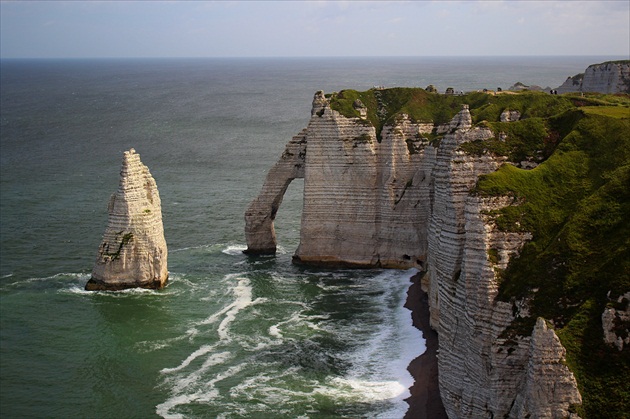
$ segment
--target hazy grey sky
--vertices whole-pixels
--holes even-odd
[[[411,56],[434,55],[617,55],[627,58],[630,54],[630,1],[535,1],[488,1],[265,1],[252,2],[225,1],[103,2],[89,1],[2,1],[0,5],[0,57],[14,57],[176,57],[257,56]]]

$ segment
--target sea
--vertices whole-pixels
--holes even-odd
[[[588,65],[622,57],[513,57],[118,59],[4,60],[0,61],[0,416],[11,418],[403,418],[413,380],[405,368],[425,350],[422,332],[412,327],[410,312],[403,307],[413,271],[323,269],[293,265],[291,257],[299,242],[303,180],[294,180],[275,219],[279,248],[276,256],[245,256],[244,211],[260,190],[266,175],[290,139],[309,123],[312,96],[316,91],[363,90],[378,86],[452,87],[456,90],[505,89],[517,82],[555,88]],[[134,147],[155,178],[161,196],[170,278],[163,290],[84,292],[107,222],[107,201],[117,188],[123,152]]]

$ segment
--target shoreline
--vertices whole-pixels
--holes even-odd
[[[422,273],[413,276],[410,280],[412,284],[407,293],[405,307],[411,311],[413,326],[421,331],[425,340],[426,349],[424,353],[412,360],[407,368],[414,380],[414,384],[409,389],[411,396],[405,400],[409,406],[404,418],[409,419],[448,419],[439,392],[437,355],[438,347],[438,335],[430,326],[428,296],[421,288],[420,280]]]

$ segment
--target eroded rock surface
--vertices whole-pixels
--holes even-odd
[[[582,399],[577,387],[576,381],[567,366],[565,357],[566,351],[554,331],[548,328],[544,318],[538,318],[531,337],[529,359],[524,387],[517,396],[513,409],[513,417],[524,418],[558,419],[571,418],[578,418],[576,414],[570,412],[570,407],[582,403]]]
[[[246,225],[247,253],[261,254],[273,254],[277,248],[273,224],[277,210],[288,185],[295,178],[304,178],[304,201],[299,248],[295,254],[295,260],[304,263],[339,266],[392,267],[406,268],[422,264],[426,250],[426,225],[430,209],[430,175],[436,150],[423,135],[431,132],[434,125],[414,123],[403,116],[396,125],[383,128],[379,143],[375,128],[367,121],[365,107],[360,102],[354,105],[361,116],[357,118],[348,118],[333,110],[321,91],[314,96],[311,118],[307,128],[289,142],[282,156],[269,173],[259,195],[250,205],[245,214]]]
[[[622,93],[630,93],[630,61],[620,61],[618,62],[608,62],[590,65],[583,73],[569,78],[556,90],[560,93],[579,92]]]
[[[276,248],[276,237],[273,223],[288,186],[294,178],[304,178],[304,167],[306,152],[306,128],[288,143],[280,159],[268,173],[261,192],[248,208],[245,214],[246,225],[245,229],[247,244],[246,254],[275,254]]]
[[[620,351],[626,348],[630,345],[630,291],[623,295],[619,296],[616,301],[618,308],[610,307],[606,308],[602,314],[602,324],[604,336],[604,341],[608,344],[615,347]]]
[[[86,285],[86,290],[118,290],[137,287],[158,289],[164,287],[168,279],[167,260],[167,247],[164,235],[161,208],[161,201],[155,181],[135,150],[132,149],[124,153],[118,190],[110,199],[108,209],[109,216],[108,223],[98,254],[91,278]]]
[[[429,296],[431,325],[439,334],[439,378],[441,395],[448,417],[466,418],[489,417],[520,417],[527,414],[555,417],[569,412],[571,405],[581,402],[575,379],[568,368],[560,368],[564,351],[554,332],[539,326],[531,336],[510,332],[509,327],[515,319],[529,317],[528,301],[503,302],[497,299],[501,272],[531,237],[531,233],[500,231],[490,214],[509,205],[517,205],[513,197],[481,197],[470,193],[480,176],[497,170],[508,159],[491,154],[471,155],[461,149],[463,143],[492,138],[495,134],[488,128],[474,127],[467,105],[450,122],[438,125],[414,122],[404,113],[399,114],[378,133],[369,119],[362,103],[353,103],[359,116],[347,117],[334,110],[321,91],[315,96],[309,126],[287,146],[287,151],[299,146],[306,158],[295,160],[295,151],[286,152],[270,173],[259,197],[252,203],[246,215],[248,248],[275,250],[272,221],[287,184],[293,177],[304,176],[304,198],[300,242],[294,258],[297,262],[339,266],[386,267],[403,268],[414,266],[426,272],[422,282]],[[507,111],[503,120],[518,120],[521,115]],[[544,344],[553,354],[544,354]]]

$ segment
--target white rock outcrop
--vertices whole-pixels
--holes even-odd
[[[118,290],[137,287],[158,289],[164,287],[168,279],[167,260],[167,248],[163,228],[160,198],[156,184],[147,167],[140,161],[140,157],[133,148],[124,153],[118,190],[110,199],[108,209],[109,216],[108,223],[98,254],[91,278],[86,285],[86,290]]]
[[[602,325],[604,336],[604,341],[609,345],[614,346],[621,352],[625,347],[627,348],[630,344],[630,292],[628,292],[623,295],[619,296],[616,302],[621,305],[625,304],[625,308],[622,309],[618,308],[617,309],[610,307],[605,309],[601,316],[602,320]]]
[[[535,369],[542,368],[544,360],[533,355],[530,337],[507,332],[514,319],[529,316],[527,301],[504,302],[497,300],[500,272],[506,268],[511,257],[517,255],[524,243],[531,238],[531,234],[500,231],[488,213],[515,203],[512,197],[483,198],[470,193],[479,176],[496,170],[506,160],[492,155],[470,156],[458,147],[463,143],[493,135],[484,129],[462,125],[454,132],[446,135],[440,145],[433,173],[434,184],[431,216],[428,227],[427,277],[432,326],[437,330],[439,337],[438,369],[441,395],[447,414],[454,418],[502,417],[511,418],[522,417],[515,400],[526,391],[528,383],[528,365]],[[555,412],[565,412],[567,417],[571,405],[580,400],[575,379],[569,370],[556,369],[546,379],[552,384],[569,382],[573,385],[559,387],[558,394],[543,400],[529,400]]]
[[[581,400],[573,374],[562,364],[564,349],[552,330],[547,330],[544,321],[535,328],[532,336],[509,332],[514,319],[529,317],[528,301],[501,302],[497,299],[500,273],[531,237],[530,233],[501,231],[488,213],[515,203],[512,197],[481,197],[470,193],[480,176],[497,170],[507,159],[489,154],[478,156],[468,154],[459,147],[464,143],[494,137],[488,128],[473,127],[471,115],[467,105],[448,123],[437,126],[412,122],[406,114],[399,114],[392,123],[383,127],[378,141],[375,127],[363,116],[348,118],[333,110],[321,91],[315,96],[309,126],[287,146],[290,159],[283,156],[270,173],[259,197],[255,199],[246,214],[248,243],[262,243],[261,249],[275,249],[275,242],[268,221],[272,220],[281,194],[292,178],[304,175],[304,203],[299,247],[294,255],[297,262],[329,265],[404,268],[414,266],[426,272],[422,282],[429,296],[431,325],[439,334],[439,379],[441,396],[447,413],[452,418],[504,417],[569,417],[571,405]],[[296,157],[297,144],[305,159],[290,160]],[[507,113],[504,119],[518,119],[519,115]]]
[[[277,246],[275,232],[273,223],[288,186],[294,178],[304,178],[304,166],[306,151],[306,130],[304,130],[288,143],[280,159],[268,173],[261,192],[245,212],[247,249],[244,253],[255,254],[274,254]]]
[[[379,143],[375,128],[361,118],[347,118],[330,108],[327,102],[315,102],[307,132],[307,148],[304,177],[304,203],[299,246],[295,254],[296,261],[307,263],[355,266],[410,267],[422,262],[426,238],[423,226],[428,215],[430,168],[426,163],[436,151],[422,135],[426,133],[427,126],[413,123],[403,116],[396,127],[384,127]]]
[[[538,318],[531,337],[529,359],[525,381],[522,391],[517,396],[512,410],[514,411],[513,417],[551,419],[578,418],[576,414],[570,412],[567,407],[574,405],[581,404],[582,400],[573,375],[566,365],[565,350],[555,332],[549,328],[543,318]]]
[[[500,122],[512,122],[520,120],[521,115],[520,111],[516,110],[512,110],[506,109],[501,113],[500,118]]]
[[[599,64],[594,64],[589,66],[584,73],[568,78],[561,86],[556,89],[558,93],[579,92],[595,92],[612,94],[617,93],[630,93],[630,60],[625,61],[607,62]]]
[[[479,176],[496,170],[504,160],[490,156],[469,156],[457,147],[464,142],[492,135],[481,130],[462,127],[442,140],[434,170],[433,209],[429,224],[427,266],[428,287],[432,326],[438,331],[440,352],[438,360],[441,397],[449,417],[521,417],[515,399],[524,392],[527,385],[527,367],[541,368],[540,360],[531,354],[531,336],[505,335],[506,330],[516,317],[528,317],[527,302],[503,302],[496,300],[499,288],[499,273],[506,268],[509,261],[532,236],[528,233],[504,232],[499,230],[488,213],[511,204],[514,199],[507,197],[483,198],[469,194]],[[580,398],[575,380],[568,370],[553,371],[558,374],[546,378],[552,382],[570,382],[574,384],[565,389],[567,394],[558,395],[548,400],[531,401],[568,414],[569,406]]]

